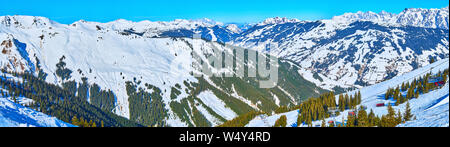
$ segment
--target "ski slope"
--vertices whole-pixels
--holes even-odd
[[[427,105],[422,105],[426,107],[422,107],[420,106],[417,108],[413,108],[411,112],[415,115],[416,119],[414,120],[409,121],[403,124],[400,124],[399,127],[441,127],[441,126],[445,127],[449,127],[449,91],[448,82],[447,85],[443,88],[436,92],[426,94],[421,98],[416,100],[428,100]]]
[[[0,127],[75,127],[75,126],[68,123],[62,121],[54,117],[49,116],[45,114],[23,106],[19,104],[15,103],[10,100],[6,98],[0,98]]]
[[[286,115],[287,119],[286,121],[288,125],[289,126],[297,122],[298,111],[296,110],[297,111],[292,111],[284,113],[276,114],[271,116],[261,115],[258,116],[254,119],[249,122],[250,123],[245,126],[247,127],[271,127],[276,123],[274,122],[282,116],[282,115]]]
[[[449,127],[449,84],[447,80],[446,85],[439,89],[435,90],[425,94],[421,94],[418,99],[411,99],[410,102],[411,111],[416,119],[399,125],[399,127]],[[420,77],[429,73],[436,73],[449,68],[449,59],[447,58],[418,69],[393,78],[390,80],[386,81],[354,91],[347,92],[348,95],[353,95],[360,90],[362,97],[362,101],[360,105],[367,107],[367,112],[373,111],[379,117],[388,113],[386,107],[376,107],[376,103],[391,103],[396,102],[391,99],[389,100],[384,100],[384,93],[390,88],[396,87],[404,82],[412,81],[416,78]],[[266,117],[262,115],[258,116],[249,122],[246,126],[249,127],[266,127],[273,126],[276,120],[282,115],[287,115],[287,126],[290,126],[296,122],[298,115],[297,110]],[[343,111],[338,116],[325,119],[327,123],[330,119],[337,122],[341,122],[347,118],[349,110]],[[403,113],[406,107],[406,102],[397,106],[392,106],[396,112],[399,110]],[[320,126],[322,122],[321,120],[317,121],[313,121],[313,126]],[[300,124],[299,127],[305,127],[308,125]],[[336,95],[336,103],[338,100],[338,95]]]

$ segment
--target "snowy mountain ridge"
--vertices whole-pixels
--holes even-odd
[[[258,26],[253,27],[238,35],[232,43],[235,45],[250,48],[295,61],[301,66],[299,72],[309,80],[326,89],[335,90],[344,88],[361,87],[373,84],[413,70],[428,64],[430,58],[438,60],[448,57],[448,26],[448,7],[440,9],[407,9],[399,14],[393,14],[385,12],[378,13],[368,12],[348,13],[330,20],[306,21]],[[276,48],[265,50],[268,45],[275,45]]]
[[[397,25],[421,27],[432,28],[436,28],[449,29],[449,19],[448,15],[449,11],[449,6],[439,9],[434,9],[412,8],[407,8],[398,14],[395,14],[383,11],[379,13],[375,13],[370,11],[364,12],[359,11],[356,13],[346,13],[342,15],[333,17],[332,20],[342,22],[346,22],[346,23],[350,22],[359,21],[370,21],[383,24],[390,25]]]
[[[295,19],[289,19],[285,17],[275,17],[273,18],[268,18],[261,22],[256,25],[258,25],[262,26],[265,25],[276,24],[291,23],[300,22],[300,20],[293,18]]]

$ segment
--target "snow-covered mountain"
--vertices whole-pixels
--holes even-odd
[[[366,12],[348,13],[329,20],[305,21],[277,17],[268,19],[258,24],[239,27],[235,24],[223,24],[209,19],[193,20],[176,20],[168,22],[156,22],[148,21],[134,22],[121,19],[106,23],[90,22],[81,20],[68,25],[55,22],[45,17],[25,16],[0,16],[0,66],[10,71],[37,73],[41,71],[48,74],[46,82],[60,85],[71,80],[81,83],[85,77],[89,84],[97,84],[104,90],[111,90],[115,97],[114,112],[119,115],[146,125],[153,125],[155,121],[172,126],[214,126],[251,110],[261,110],[270,112],[282,105],[294,105],[301,100],[317,95],[326,89],[344,92],[343,88],[359,88],[381,82],[406,73],[429,64],[429,59],[441,60],[449,57],[448,7],[440,9],[406,9],[399,14]],[[196,78],[191,73],[198,73],[190,64],[180,68],[178,64],[195,63],[192,54],[200,55],[202,59],[219,54],[213,50],[217,48],[224,53],[233,53],[232,48],[222,43],[249,48],[279,57],[279,79],[277,87],[270,89],[257,89],[258,79],[236,78]],[[141,95],[153,95],[150,97],[160,97],[163,104],[163,120],[152,120],[142,119],[154,109],[137,105],[149,100]],[[69,79],[58,77],[56,65],[63,60],[68,69],[73,71]],[[215,73],[235,72],[229,68]],[[200,39],[192,39],[195,34],[200,34]],[[219,42],[210,44],[207,40]],[[236,66],[250,66],[246,64]]]
[[[422,94],[417,98],[409,100],[412,114],[416,117],[414,119],[398,125],[398,127],[449,127],[449,86],[448,79],[443,87],[425,94]],[[429,73],[435,74],[449,68],[449,59],[447,58],[420,68],[386,81],[373,85],[349,92],[347,94],[352,95],[359,91],[361,92],[362,98],[362,103],[357,107],[362,106],[366,107],[366,111],[368,112],[372,110],[376,116],[386,115],[388,112],[386,107],[376,107],[376,104],[381,103],[392,103],[392,99],[386,100],[383,97],[387,90],[400,85],[405,82],[411,82],[415,79],[419,78]],[[287,118],[287,127],[297,123],[298,110],[292,111],[269,116],[265,115],[259,115],[249,122],[246,126],[249,127],[269,127],[274,125],[275,121],[285,114]],[[347,110],[334,117],[325,118],[325,122],[332,121],[339,121],[346,120],[348,113],[353,110]],[[397,106],[391,106],[397,111],[405,112],[406,106],[406,102]],[[322,120],[312,121],[313,126],[320,126],[322,121]],[[298,127],[305,127],[308,125],[302,124]],[[336,94],[336,102],[339,96]]]
[[[275,17],[273,18],[268,18],[264,20],[264,21],[257,24],[257,25],[261,26],[265,25],[276,24],[291,23],[300,22],[300,20],[296,19],[289,19],[285,17]]]
[[[377,13],[369,12],[348,13],[341,16],[337,16],[330,20],[290,22],[268,24],[255,26],[238,35],[233,44],[270,53],[277,56],[295,61],[301,65],[300,72],[303,76],[324,88],[336,90],[342,88],[359,87],[376,83],[410,71],[419,67],[426,65],[431,58],[438,60],[448,57],[449,50],[448,45],[449,36],[448,29],[448,7],[440,9],[406,9],[399,14],[395,14],[384,12]],[[276,49],[264,50],[270,44],[276,44]]]
[[[340,16],[336,16],[331,20],[338,21],[350,22],[359,21],[370,21],[384,24],[393,25],[414,26],[418,27],[435,28],[449,29],[449,6],[439,9],[433,9],[411,8],[407,8],[398,14],[395,14],[383,11],[379,13],[375,13],[370,11],[366,12],[362,12],[360,11],[356,13],[346,13]]]
[[[449,50],[448,45],[449,35],[448,30],[440,29],[403,26],[394,27],[381,25],[370,21],[358,21],[348,24],[344,24],[328,20],[321,21],[279,24],[254,27],[241,34],[242,36],[237,38],[234,43],[239,46],[251,48],[270,53],[279,57],[292,60],[300,64],[301,67],[299,72],[309,80],[325,88],[330,89],[338,87],[345,88],[356,86],[357,87],[376,83],[410,71],[424,65],[428,64],[430,57],[438,60],[448,57]],[[269,44],[276,44],[276,48],[269,50],[263,50]]]
[[[326,89],[342,91],[342,88],[348,88],[361,87],[379,82],[428,64],[431,57],[437,60],[448,57],[448,42],[449,38],[448,27],[448,7],[440,9],[430,9],[412,8],[406,9],[397,15],[383,11],[379,13],[368,12],[348,13],[328,20],[310,21],[300,21],[296,19],[290,19],[277,17],[268,19],[249,28],[242,32],[232,31],[226,27],[217,26],[200,28],[195,30],[179,29],[163,32],[161,36],[181,36],[188,37],[193,36],[194,32],[201,34],[202,38],[266,52],[276,56],[294,61],[301,65],[299,72],[307,79]],[[267,50],[267,47],[272,45],[276,48]]]
[[[263,110],[267,112],[271,112],[281,105],[294,105],[299,101],[318,94],[325,91],[302,78],[297,71],[298,65],[290,61],[279,60],[279,78],[277,87],[266,89],[259,88],[258,79],[252,78],[210,78],[206,76],[202,78],[195,77],[190,73],[198,73],[197,69],[193,68],[193,64],[197,62],[191,54],[199,55],[203,61],[207,61],[207,56],[219,56],[221,52],[232,54],[234,49],[219,43],[210,43],[201,39],[184,38],[180,36],[164,35],[167,31],[155,36],[149,34],[172,28],[178,28],[173,32],[179,32],[179,28],[188,29],[198,24],[197,30],[224,30],[221,26],[216,25],[207,27],[204,22],[191,22],[184,20],[178,20],[171,22],[130,22],[125,20],[103,23],[80,21],[67,25],[57,23],[43,17],[25,16],[2,16],[0,20],[0,38],[1,42],[0,65],[8,71],[22,72],[26,71],[36,74],[40,71],[47,73],[46,82],[60,85],[73,80],[81,84],[86,77],[88,84],[97,84],[103,90],[111,90],[115,95],[114,113],[146,125],[154,125],[156,122],[172,126],[215,126],[238,115],[254,110]],[[161,101],[164,105],[161,113],[154,116],[163,116],[161,120],[147,119],[141,118],[160,110],[158,106],[142,106],[141,98],[155,101]],[[66,68],[72,71],[67,80],[59,76],[57,64],[63,62]],[[231,66],[227,69],[213,71],[214,74],[234,72]],[[257,67],[246,63],[235,66],[246,66],[253,69]],[[150,97],[138,97],[142,95],[153,95]],[[209,67],[214,63],[208,63]],[[155,98],[160,96],[161,100]],[[245,60],[239,58],[235,60]]]

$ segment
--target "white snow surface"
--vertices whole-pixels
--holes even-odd
[[[260,115],[255,118],[249,122],[246,126],[247,127],[272,127],[275,123],[275,121],[279,119],[282,115],[286,115],[287,119],[286,121],[288,126],[292,125],[292,124],[297,122],[298,111],[296,110],[297,111],[292,111],[284,113],[277,114],[269,116],[264,115]]]
[[[0,98],[0,127],[75,127],[75,126],[68,123],[62,121],[54,117],[49,116],[45,114],[23,106],[19,104],[13,102],[7,98]]]
[[[197,97],[204,103],[218,114],[224,118],[228,120],[230,120],[237,116],[237,114],[232,110],[226,106],[224,102],[217,97],[216,97],[212,91],[208,90],[200,93]]]

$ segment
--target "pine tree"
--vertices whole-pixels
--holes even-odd
[[[340,94],[339,97],[339,103],[338,101],[339,105],[339,109],[340,111],[344,111],[345,109],[345,105],[344,98],[343,94]]]
[[[402,83],[401,88],[402,91],[405,91],[406,89],[405,83]]]
[[[402,115],[400,110],[398,110],[398,112],[396,116],[396,125],[402,123],[403,120]]]
[[[402,96],[400,94],[400,98],[397,98],[395,104],[397,107],[400,103],[400,100]]]
[[[419,91],[416,91],[414,95],[414,96],[416,99],[419,98]]]
[[[368,116],[369,126],[376,126],[377,123],[375,119],[376,117],[372,109],[371,110]]]
[[[356,104],[361,104],[361,102],[362,96],[360,91],[359,90],[357,94],[358,96],[358,103]]]
[[[385,100],[388,100],[390,96],[390,93],[391,89],[388,89],[385,94],[385,98],[384,96]]]
[[[83,127],[87,127],[85,125],[86,123],[84,122],[86,122],[82,116],[79,121],[78,126]]]
[[[343,108],[347,109],[350,108],[350,104],[349,106],[350,102],[348,94],[345,94],[344,99],[344,105],[345,107]]]
[[[79,121],[77,117],[75,116],[73,116],[71,121],[73,125],[79,126]]]
[[[94,124],[92,120],[90,120],[89,123],[88,127],[93,127],[93,123]]]
[[[87,120],[84,120],[83,127],[90,127],[89,122],[88,124]]]
[[[358,127],[368,127],[369,125],[369,123],[367,113],[363,108],[362,106],[361,106],[358,113],[357,122]]]
[[[347,127],[355,127],[355,123],[356,121],[354,116],[350,115],[348,115],[347,118]]]
[[[287,121],[286,123],[287,119],[286,115],[282,115],[279,119],[275,121],[274,127],[286,127],[287,123]]]
[[[17,103],[17,100],[15,95],[13,95],[12,98],[14,103]]]
[[[395,116],[396,115],[395,112],[394,107],[393,109],[390,103],[387,108],[388,110],[388,112],[387,117],[386,115],[384,122],[382,119],[383,123],[383,126],[386,127],[394,127],[396,123]]]
[[[297,125],[300,126],[301,125],[303,121],[302,122],[303,118],[302,120],[302,116],[300,113],[297,118]]]
[[[410,121],[413,116],[411,112],[410,104],[408,100],[406,106],[406,107],[404,115],[404,120],[406,121]]]

